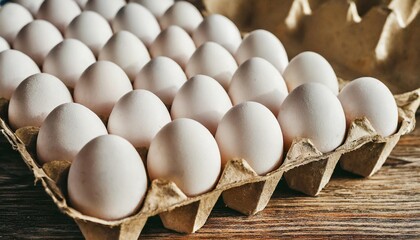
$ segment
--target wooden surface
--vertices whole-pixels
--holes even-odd
[[[402,138],[383,168],[375,175],[367,180],[345,172],[337,168],[331,181],[318,197],[307,197],[288,189],[283,181],[279,185],[266,209],[255,216],[247,217],[225,207],[223,202],[219,200],[206,225],[197,233],[190,235],[179,234],[164,229],[158,217],[150,218],[141,235],[145,239],[162,239],[166,238],[181,239],[199,238],[203,239],[226,238],[244,239],[248,238],[324,238],[328,237],[339,238],[420,238],[420,126],[413,133]],[[0,137],[0,238],[5,239],[28,238],[34,239],[63,238],[72,239],[83,238],[77,226],[71,219],[60,213],[39,184],[34,187],[33,176],[16,152],[12,150],[4,138]],[[416,121],[420,121],[419,115]]]

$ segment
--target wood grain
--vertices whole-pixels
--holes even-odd
[[[375,175],[367,180],[337,169],[331,181],[318,197],[308,197],[288,189],[283,180],[279,185],[266,209],[255,216],[247,217],[225,207],[223,201],[219,200],[205,226],[195,234],[189,235],[180,234],[164,229],[158,216],[149,219],[140,237],[146,239],[198,239],[231,238],[243,239],[264,238],[363,238],[367,239],[378,238],[420,238],[420,129],[418,126],[414,132],[402,138],[383,168]],[[60,213],[39,184],[34,186],[33,176],[21,159],[18,153],[14,152],[2,137],[0,143],[0,238],[9,239],[23,238],[38,239],[77,239],[82,238],[77,226],[71,219]]]

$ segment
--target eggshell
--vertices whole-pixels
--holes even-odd
[[[147,190],[147,177],[145,168],[140,157],[134,148],[129,142],[122,138],[114,135],[104,135],[96,138],[89,142],[77,155],[70,168],[68,178],[68,193],[71,206],[86,215],[106,220],[117,220],[134,214],[140,207]]]
[[[171,110],[171,114],[174,119],[181,118],[188,118],[196,120],[202,124],[214,135],[220,121],[224,115],[232,106],[231,100],[225,90],[217,81],[210,77],[203,75],[196,75],[187,81],[181,88],[176,95]]]
[[[166,107],[158,97],[152,93],[146,90],[134,90],[123,96],[115,105],[110,115],[108,122],[108,129],[110,134],[118,135],[126,139],[137,148],[149,148],[152,140],[159,130],[172,120]]]
[[[177,26],[170,26],[159,34],[153,43],[150,47],[150,52],[153,57],[162,56],[166,56],[176,61],[180,66],[184,68],[193,53],[196,49],[195,45],[193,41],[189,35],[181,28]]]
[[[287,53],[284,47],[280,41],[275,35],[268,31],[262,29],[258,29],[251,32],[245,36],[236,52],[235,57],[239,64],[241,64],[247,60],[253,57],[257,57],[264,58],[276,67],[280,73],[283,73],[286,67],[289,63]]]
[[[8,3],[0,8],[0,36],[7,40],[9,44],[12,44],[16,36],[21,29],[27,24],[34,20],[30,12],[22,6],[18,4],[14,3]]]
[[[148,48],[160,32],[160,27],[158,22],[151,12],[141,5],[133,2],[129,3],[119,10],[112,22],[112,26],[115,32],[123,30],[128,31],[136,35]]]
[[[74,0],[79,6],[82,10],[84,9],[88,1],[89,0]]]
[[[44,61],[43,68],[43,72],[48,73],[54,75],[64,82],[65,85],[71,89],[74,89],[76,83],[80,77],[84,70],[96,61],[95,57],[91,50],[83,43],[76,39],[65,39],[60,43],[53,48],[46,57]]]
[[[60,31],[64,33],[65,29],[72,20],[82,12],[76,2],[72,0],[44,0],[39,9],[36,15],[38,19],[42,19],[46,20],[50,22],[57,27]]]
[[[47,117],[42,125],[41,125],[37,139],[37,153],[38,161],[42,164],[55,160],[60,160],[73,161],[77,153],[81,150],[83,146],[95,137],[108,134],[106,128],[98,116],[87,108],[79,104],[73,103],[66,103],[55,108]]]
[[[29,57],[23,53],[19,51],[10,49],[0,52],[0,98],[10,99],[17,86],[25,79],[31,75],[36,73],[40,73],[40,70],[34,61]]]
[[[90,109],[103,119],[108,118],[115,103],[125,94],[133,90],[130,80],[121,68],[117,65],[108,61],[98,61],[90,66],[84,71],[76,85],[74,91],[74,101],[82,104]]]
[[[284,71],[283,76],[290,92],[301,84],[314,82],[323,84],[326,86],[337,96],[339,89],[337,78],[333,69],[326,59],[317,53],[307,51],[309,52],[303,52],[294,57]]]
[[[44,0],[14,0],[10,2],[13,2],[21,5],[24,7],[34,16],[36,15],[40,7]]]
[[[214,188],[218,180],[221,170],[221,160],[219,150],[216,141],[208,130],[202,125],[194,120],[183,118],[175,120],[163,127],[152,141],[148,154],[147,161],[147,167],[150,179],[162,179],[172,181],[188,196],[195,196],[209,191]]]
[[[115,16],[120,9],[126,4],[125,0],[89,0],[85,5],[84,9],[87,10],[93,11],[98,13],[102,16],[108,21],[112,21]]]
[[[193,32],[203,20],[202,15],[196,7],[190,3],[186,1],[178,1],[170,7],[163,15],[160,19],[160,24],[163,30],[172,25],[176,25],[182,28],[191,35]]]
[[[275,67],[265,59],[256,57],[248,60],[241,65],[239,67],[233,76],[229,89],[229,95],[231,98],[234,105],[236,105],[246,101],[255,101],[260,103],[267,107],[277,116],[280,107],[288,93],[286,85],[281,75]]]
[[[224,48],[220,45],[216,43],[212,42],[206,42],[199,47],[193,54],[189,60],[185,69],[188,79],[198,74],[206,75],[211,77],[215,79],[226,89],[228,89],[231,79],[234,73],[238,67],[236,62],[232,55]]]
[[[33,126],[40,127],[47,116],[55,107],[65,103],[73,102],[72,96],[64,84],[57,78],[49,74],[43,73],[39,73],[30,76],[20,83],[13,94],[9,104],[8,113],[9,123],[13,129],[16,129],[27,126]]]
[[[343,107],[346,117],[347,123],[349,124],[353,121],[358,118],[366,117],[370,122],[377,133],[385,137],[389,136],[396,132],[398,125],[398,108],[391,92],[384,84],[375,78],[367,77],[362,77],[357,79],[356,79],[346,85],[339,94],[338,97]]]
[[[180,66],[173,60],[167,57],[162,56],[154,58],[145,65],[138,74],[135,80],[134,85],[134,89],[143,89],[148,90],[152,92],[156,95],[163,101],[166,106],[171,106],[174,98],[179,89],[187,80],[185,74]]]
[[[310,139],[317,149],[324,153],[329,152],[340,146],[344,139],[346,132],[346,123],[344,111],[337,97],[326,87],[322,84],[318,83],[305,83],[298,87],[290,93],[281,106],[278,116],[278,120],[282,129],[285,143],[287,147],[290,147],[293,140],[300,138],[306,138]]]
[[[241,43],[241,35],[239,30],[235,24],[231,20],[226,17],[222,15],[217,14],[213,14],[206,17],[194,31],[192,36],[196,46],[201,46],[205,42],[210,41],[218,43],[230,52],[232,55],[235,54],[238,48]]]
[[[147,8],[156,18],[160,18],[165,12],[166,10],[174,4],[174,0],[158,0],[160,1],[152,0],[132,0],[132,1],[140,4]]]
[[[42,66],[44,59],[51,49],[63,40],[63,38],[59,30],[53,25],[49,22],[44,20],[35,20],[23,27],[16,37],[13,43],[13,49],[19,50],[23,52],[33,59],[39,66]]]
[[[103,47],[99,54],[98,59],[111,61],[115,63],[121,67],[129,77],[133,82],[137,74],[146,63],[150,60],[150,56],[148,51],[144,44],[133,34],[129,32],[125,31],[121,31],[114,34]]]
[[[283,138],[281,129],[277,120],[270,110],[261,104],[254,102],[244,102],[234,107],[226,113],[219,124],[215,137],[221,153],[222,159],[222,166],[231,160],[241,158],[245,159],[258,175],[264,175],[274,170],[280,166],[283,161]]]
[[[108,40],[113,34],[111,27],[108,23],[102,16],[95,12],[89,11],[83,11],[80,15],[73,19],[66,29],[65,32],[65,38],[73,38],[77,39],[81,41],[89,47],[96,56]]]
[[[8,43],[4,38],[0,37],[0,52],[4,51],[5,50],[10,49],[10,45]]]

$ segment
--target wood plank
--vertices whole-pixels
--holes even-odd
[[[220,199],[216,205],[207,223],[198,233],[190,235],[180,234],[164,229],[158,217],[150,218],[141,236],[145,239],[159,238],[184,239],[235,238],[247,239],[256,238],[277,238],[281,237],[304,238],[420,238],[420,129],[418,126],[412,134],[403,137],[382,169],[375,175],[367,180],[337,169],[331,181],[318,197],[308,197],[288,189],[283,180],[279,185],[266,209],[255,216],[247,217],[225,207]],[[66,238],[71,239],[82,238],[77,226],[71,219],[60,213],[39,184],[34,187],[33,176],[21,159],[18,153],[14,152],[2,137],[0,143],[0,238],[11,239],[19,238],[48,239]]]

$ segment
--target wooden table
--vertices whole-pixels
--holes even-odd
[[[238,239],[265,238],[324,238],[328,237],[341,238],[420,238],[420,126],[413,133],[402,138],[383,168],[374,176],[367,180],[345,172],[337,168],[331,181],[318,197],[308,197],[288,189],[283,181],[279,185],[266,209],[255,216],[247,217],[225,207],[220,199],[206,224],[197,234],[188,235],[180,234],[164,229],[158,217],[151,218],[146,225],[141,237],[147,239],[154,238],[158,239],[169,238],[179,239],[186,238],[234,238]],[[82,238],[77,226],[72,220],[61,213],[46,194],[40,185],[34,186],[33,176],[17,153],[13,151],[2,137],[0,143],[0,237],[5,239],[26,238],[52,239],[65,238],[71,239]],[[420,121],[419,115],[416,121]]]

